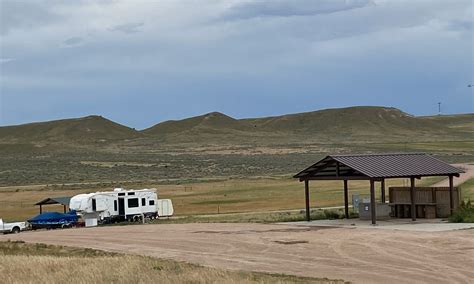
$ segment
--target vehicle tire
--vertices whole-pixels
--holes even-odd
[[[12,229],[12,233],[15,234],[21,233],[19,232],[21,231],[19,227],[15,227]]]

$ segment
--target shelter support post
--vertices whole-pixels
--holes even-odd
[[[345,210],[345,218],[348,219],[349,219],[349,214],[348,197],[348,180],[344,180],[344,194]]]
[[[385,179],[382,179],[381,182],[381,201],[382,203],[386,203],[386,199],[385,184]]]
[[[40,206],[40,214],[42,214],[42,205],[38,205]]]
[[[309,180],[305,180],[305,195],[306,215],[306,219],[308,222],[311,221],[310,214],[310,204],[309,187]]]
[[[449,177],[449,189],[450,207],[450,215],[452,215],[454,210],[454,196],[453,190],[454,192],[453,185],[453,177],[451,174]]]
[[[63,205],[63,210],[65,214],[66,212],[66,205]]]
[[[415,194],[415,179],[416,178],[412,177],[410,179],[410,191],[411,209],[411,213],[412,221],[416,221],[416,211]]]
[[[375,193],[375,189],[374,180],[372,179],[370,179],[370,199],[371,215],[372,225],[375,225],[376,223],[376,210]]]

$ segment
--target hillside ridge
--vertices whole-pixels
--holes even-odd
[[[434,116],[414,116],[393,107],[363,106],[325,109],[316,111],[258,118],[237,119],[219,112],[213,112],[179,120],[170,120],[162,122],[140,131],[117,123],[98,115],[91,115],[83,117],[0,127],[0,142],[5,143],[35,142],[40,141],[47,143],[68,142],[80,143],[85,142],[134,140],[138,138],[143,139],[163,139],[167,142],[196,141],[205,142],[214,137],[226,139],[231,143],[234,139],[238,138],[245,142],[246,137],[257,139],[268,137],[282,137],[300,136],[330,139],[350,139],[369,140],[378,137],[398,137],[406,139],[413,137],[425,135],[438,135],[442,137],[461,135],[468,137],[474,132],[474,114],[469,114]]]

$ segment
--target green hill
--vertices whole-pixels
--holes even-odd
[[[468,135],[474,135],[474,114],[459,114],[457,115],[443,115],[429,116],[421,117],[421,119],[428,121],[432,121],[443,125],[448,127],[453,130],[464,132]],[[471,136],[472,139],[474,136]]]
[[[147,135],[159,138],[164,138],[168,142],[197,141],[216,141],[225,140],[229,143],[246,141],[279,143],[284,144],[293,141],[315,140],[322,141],[345,141],[349,139],[360,141],[416,140],[436,137],[441,140],[455,137],[463,138],[466,133],[448,125],[445,121],[416,117],[394,108],[365,106],[322,110],[318,111],[262,118],[254,118],[237,120],[220,113],[212,113],[201,116],[175,121],[168,121],[156,125],[143,131]]]
[[[88,117],[52,121],[35,123],[13,126],[0,127],[0,141],[10,143],[28,143],[32,142],[49,144],[50,143],[70,143],[75,144],[121,140],[137,138],[142,136],[139,132],[131,128],[119,124],[99,116],[86,116]]]
[[[375,107],[348,107],[350,108],[333,109],[329,109],[311,112],[256,119],[246,119],[245,121],[254,125],[261,129],[270,130],[301,132],[308,131],[334,131],[334,129],[351,131],[365,129],[378,130],[386,128],[392,131],[401,128],[405,131],[409,129],[417,130],[424,129],[432,129],[436,124],[416,118],[395,108]]]
[[[238,120],[221,113],[215,112],[180,120],[163,122],[142,131],[137,131],[99,116],[90,116],[82,118],[51,121],[14,126],[0,127],[0,144],[24,144],[31,143],[38,145],[65,144],[75,146],[94,143],[123,145],[130,149],[154,149],[160,145],[173,145],[177,143],[193,143],[197,145],[219,144],[234,145],[281,145],[313,143],[336,143],[371,142],[472,140],[474,114],[443,116],[416,117],[394,108],[363,106],[335,109],[329,109],[311,112],[285,115],[272,117],[243,119]]]
[[[144,134],[152,136],[158,136],[178,134],[223,134],[231,132],[244,132],[253,130],[251,125],[243,121],[237,120],[224,114],[217,112],[213,112],[207,114],[181,120],[172,120],[163,122],[142,131]]]

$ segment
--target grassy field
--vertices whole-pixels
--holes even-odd
[[[116,254],[89,249],[85,249],[37,244],[28,244],[20,242],[0,242],[0,270],[3,283],[345,283],[340,280],[319,279],[251,272],[231,271],[204,267],[186,263],[139,256]]]
[[[474,202],[474,179],[470,179],[463,184],[461,185],[461,189],[462,199],[467,200],[471,200],[471,202]]]
[[[259,213],[280,210],[304,209],[304,185],[291,177],[275,177],[273,178],[233,179],[192,183],[170,184],[166,185],[160,184],[143,184],[126,186],[129,188],[158,188],[159,198],[168,198],[172,199],[175,210],[177,216],[235,213]],[[33,204],[45,198],[52,197],[72,196],[81,193],[93,192],[101,190],[111,190],[111,187],[92,186],[88,188],[70,189],[65,189],[60,186],[55,187],[51,186],[18,186],[4,187],[0,189],[0,217],[10,221],[28,219],[38,214],[39,208]],[[311,182],[311,201],[312,207],[343,206],[343,197],[342,182],[332,181]],[[352,194],[369,195],[369,183],[362,181],[350,181],[349,185],[350,199]],[[408,181],[400,179],[387,180],[386,187],[408,185]],[[418,182],[420,186],[433,184],[443,178],[425,178]],[[43,211],[63,211],[62,206],[52,205],[44,207]]]
[[[153,183],[167,184],[186,179],[193,181],[201,179],[218,178],[222,179],[282,175],[287,175],[298,172],[303,168],[321,159],[329,153],[408,152],[428,152],[449,163],[468,162],[474,161],[474,141],[434,141],[401,143],[403,142],[385,142],[321,143],[317,142],[299,143],[288,143],[269,145],[238,144],[234,145],[205,145],[193,143],[174,145],[133,145],[123,146],[118,150],[103,151],[78,149],[62,152],[55,152],[48,148],[38,148],[33,151],[17,149],[10,152],[8,146],[0,143],[0,186],[47,184],[91,183],[124,184],[140,182],[148,184]]]

